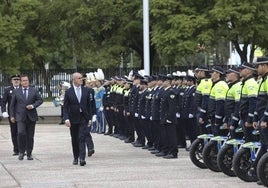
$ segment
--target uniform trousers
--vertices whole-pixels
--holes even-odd
[[[177,146],[176,126],[175,124],[171,123],[164,123],[166,124],[161,124],[161,135],[163,143],[163,147],[161,149],[162,152],[166,154],[168,154],[177,155],[178,151]]]
[[[12,142],[13,144],[13,152],[17,153],[19,152],[18,147],[18,133],[17,126],[17,122],[13,123],[10,121],[10,117],[9,119],[10,129]]]
[[[255,170],[257,169],[257,165],[261,157],[267,152],[268,146],[268,127],[264,128],[259,128],[260,134],[261,149],[260,150],[258,153],[257,157],[253,164],[253,166]]]

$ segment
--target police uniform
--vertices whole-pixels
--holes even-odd
[[[108,135],[112,133],[112,122],[110,108],[112,105],[110,101],[110,92],[111,88],[110,83],[106,85],[104,85],[104,87],[105,89],[102,101],[104,109],[104,113],[108,126],[108,131],[104,134],[107,135]]]
[[[242,83],[239,79],[239,75],[238,77],[237,80],[234,81],[228,84],[229,88],[226,95],[225,105],[224,109],[225,113],[224,122],[225,123],[230,127],[233,127],[230,130],[231,137],[234,138],[236,137],[235,132],[235,130],[238,126],[239,116],[239,106],[241,91]],[[227,73],[233,73],[240,74],[238,69],[234,67],[228,70]]]
[[[131,128],[131,123],[129,123],[131,119],[130,120],[129,103],[130,89],[132,85],[132,81],[128,80],[125,81],[127,82],[125,83],[130,84],[130,88],[128,89],[124,89],[123,96],[124,116],[126,124],[125,123],[126,128],[125,132],[126,138],[124,141],[126,142],[124,143],[130,143],[134,141],[134,139],[132,133],[133,132]]]
[[[7,113],[9,114],[10,105],[13,91],[15,89],[19,88],[19,86],[16,88],[12,85],[4,89],[4,93],[2,99],[1,105],[2,113],[8,112]],[[18,150],[18,143],[17,139],[18,135],[17,128],[17,122],[13,123],[10,121],[10,117],[8,117],[10,126],[11,136],[12,141],[13,145],[13,155],[18,155],[19,151]],[[20,75],[16,74],[16,75],[11,76],[11,79],[19,79],[20,81]]]
[[[266,153],[268,148],[268,127],[262,127],[260,126],[261,122],[266,122],[268,125],[268,72],[266,72],[262,77],[260,84],[257,98],[257,102],[254,114],[254,122],[257,122],[258,128],[260,132],[260,136],[261,148],[257,155],[257,157],[253,164],[255,174],[256,176],[256,170],[258,162],[262,156],[262,155]],[[259,65],[265,64],[268,65],[268,58],[264,57],[266,58],[258,58],[256,64]]]
[[[213,84],[210,93],[208,103],[208,108],[206,113],[207,117],[211,120],[211,123],[212,133],[216,136],[220,134],[220,126],[221,126],[223,122],[224,112],[224,104],[226,96],[227,90],[228,90],[228,86],[226,82],[220,79],[216,81],[213,81]],[[215,66],[211,70],[219,73],[222,75],[224,74],[223,69],[220,67]],[[202,119],[204,116],[204,110],[203,113],[201,115]]]
[[[199,82],[196,88],[195,98],[197,110],[197,114],[196,115],[198,121],[199,119],[199,118],[202,113],[206,113],[207,109],[208,102],[209,96],[211,90],[212,84],[212,80],[209,78],[203,78],[197,81]],[[199,124],[199,134],[204,134],[209,132],[207,128],[205,127],[207,123],[206,118],[207,117],[204,117],[205,123],[203,124]],[[208,69],[205,67],[201,66],[196,69],[196,71],[207,71],[208,73]]]
[[[191,85],[186,89],[182,98],[182,109],[180,113],[181,123],[183,124],[181,124],[185,133],[189,138],[192,144],[197,137],[198,132],[197,128],[196,109],[195,96],[195,92],[196,88],[195,85]],[[186,79],[195,83],[195,78],[191,76],[188,76]]]
[[[158,156],[164,156],[164,158],[177,158],[178,149],[177,148],[176,124],[177,119],[176,118],[176,97],[175,93],[171,87],[168,87],[164,89],[163,97],[161,98],[160,107],[160,119],[161,131],[161,135],[163,142],[163,146],[160,151],[163,153],[157,154],[155,155]],[[170,78],[165,78],[168,79]]]
[[[256,106],[257,95],[259,86],[252,74],[242,80],[241,96],[240,101],[240,112],[239,110],[241,124],[242,126],[246,142],[253,141],[253,137],[252,132],[255,129],[252,127],[246,127],[245,124],[247,122],[251,124],[252,122],[253,124],[254,113]],[[254,65],[253,65],[249,63],[243,63],[241,67],[242,68],[249,68],[247,69],[255,70]]]

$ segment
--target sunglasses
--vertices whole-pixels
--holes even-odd
[[[11,80],[16,80],[16,81],[21,79],[13,79]]]

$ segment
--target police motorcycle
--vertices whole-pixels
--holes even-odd
[[[262,183],[264,186],[268,187],[268,152],[264,154],[260,159],[257,165],[257,175],[259,179]]]
[[[258,130],[254,130],[252,133],[254,136],[254,141],[250,142],[247,142],[241,145],[241,146],[233,158],[233,165],[232,163],[233,170],[236,176],[243,180],[247,182],[254,182],[258,181],[258,178],[259,177],[250,175],[249,171],[253,168],[253,164],[256,159],[257,155],[261,148],[261,144],[259,141],[259,134],[260,134]]]
[[[222,126],[219,127],[219,132],[218,136],[214,136],[210,138],[209,142],[204,146],[202,154],[204,163],[209,169],[215,172],[219,172],[221,171],[217,163],[217,156],[222,147],[228,139],[229,137],[228,135],[229,131],[228,127],[226,127],[222,125]]]
[[[191,144],[190,150],[189,152],[190,158],[193,164],[202,169],[206,169],[207,167],[203,160],[203,155],[202,155],[204,147],[205,147],[213,136],[213,134],[211,134],[211,124],[209,123],[204,127],[208,130],[208,134],[203,134],[199,135],[195,141]]]
[[[227,140],[223,146],[221,148],[218,153],[217,158],[217,164],[220,170],[225,174],[231,177],[232,177],[236,176],[234,172],[232,167],[232,163],[234,155],[238,152],[238,150],[241,146],[241,145],[245,143],[245,142],[243,139],[243,131],[241,127],[239,127],[234,130],[234,133],[231,139]]]

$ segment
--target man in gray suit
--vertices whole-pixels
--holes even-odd
[[[21,87],[13,91],[10,107],[10,119],[13,123],[17,122],[18,138],[19,160],[23,160],[26,151],[28,161],[29,160],[33,160],[32,153],[34,142],[34,135],[36,122],[38,119],[37,111],[36,108],[40,106],[43,102],[43,101],[38,91],[33,87],[29,87],[29,80],[28,76],[24,75],[21,78]]]

